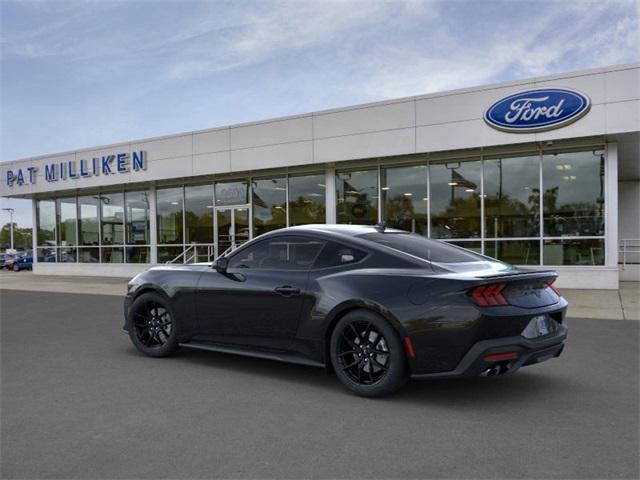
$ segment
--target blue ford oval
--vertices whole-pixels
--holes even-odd
[[[552,129],[561,127],[578,119],[587,113],[590,107],[590,99],[585,95],[574,90],[562,89],[535,89],[521,92],[504,98],[494,103],[485,113],[484,118],[487,123],[494,128],[506,131],[527,133]]]

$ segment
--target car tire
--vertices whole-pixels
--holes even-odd
[[[14,264],[13,267],[13,271],[15,272],[19,272],[20,270],[19,266],[16,264]]]
[[[333,368],[340,381],[357,395],[368,397],[380,397],[394,393],[407,383],[408,375],[406,353],[401,340],[394,328],[382,317],[374,312],[366,310],[353,310],[338,321],[332,333],[330,343],[330,356]]]
[[[140,352],[152,357],[167,357],[179,349],[178,343],[177,322],[169,301],[163,296],[154,292],[148,292],[141,295],[134,300],[129,310],[128,318],[129,336],[133,344]]]

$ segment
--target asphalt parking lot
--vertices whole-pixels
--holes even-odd
[[[562,358],[522,370],[514,376],[412,383],[396,396],[377,400],[358,398],[346,391],[332,375],[318,369],[214,353],[184,350],[169,359],[150,359],[137,354],[122,331],[122,301],[120,297],[1,290],[1,478],[504,478],[638,478],[639,474],[639,321],[571,319],[569,343]]]

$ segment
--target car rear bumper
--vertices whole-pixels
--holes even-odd
[[[444,372],[410,375],[414,379],[423,379],[489,375],[511,373],[517,371],[520,367],[535,364],[559,356],[562,352],[567,335],[567,327],[561,324],[555,334],[535,339],[530,339],[520,336],[509,337],[479,341],[467,352],[454,370]]]

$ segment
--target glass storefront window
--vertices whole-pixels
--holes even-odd
[[[183,191],[182,187],[172,188],[158,189],[156,193],[157,197],[157,222],[158,244],[183,244]]]
[[[100,262],[100,255],[99,248],[96,247],[92,248],[78,248],[78,261],[82,263],[96,263]]]
[[[125,246],[126,262],[129,263],[150,263],[150,247]]]
[[[54,246],[56,243],[56,205],[54,200],[39,200],[37,203],[37,244],[43,246]]]
[[[59,235],[58,244],[61,246],[72,246],[76,245],[77,223],[77,212],[76,197],[70,197],[68,198],[60,198],[56,200],[57,205],[58,223],[57,223]]]
[[[182,246],[178,247],[158,247],[157,252],[157,260],[160,264],[168,262],[173,260],[177,257],[183,253],[183,247]]]
[[[215,184],[215,196],[216,206],[242,205],[249,203],[248,198],[248,181],[241,181],[239,182],[224,182]]]
[[[337,223],[342,224],[376,224],[378,221],[378,173],[377,169],[370,170],[347,172],[338,172],[336,176],[337,210]]]
[[[545,265],[604,265],[604,239],[559,239],[557,240],[544,240],[543,253],[543,261]]]
[[[482,242],[478,241],[447,241],[447,243],[455,245],[475,252],[481,254],[482,254]]]
[[[57,249],[53,247],[45,247],[41,248],[37,248],[36,254],[37,256],[37,262],[42,263],[46,262],[47,263],[52,263],[57,262]]]
[[[485,243],[485,255],[515,265],[539,265],[540,261],[540,240],[488,240]]]
[[[476,161],[452,162],[440,164],[431,164],[430,170],[431,220],[431,236],[435,238],[476,238],[481,236],[480,206],[481,202],[480,191],[480,160]]]
[[[124,248],[120,247],[101,247],[101,263],[124,263]]]
[[[604,235],[604,176],[605,162],[604,155],[601,150],[561,153],[544,153],[543,158],[543,196],[544,236],[597,236]]]
[[[97,196],[84,196],[82,197],[78,197],[78,218],[79,244],[85,246],[99,246],[99,221],[98,217],[99,199]]]
[[[213,243],[213,185],[185,186],[185,206],[186,238],[185,243]]]
[[[325,174],[313,174],[315,175],[293,176],[289,177],[289,225],[292,226],[309,224],[326,223],[326,197]]]
[[[484,188],[485,234],[487,238],[504,237],[527,237],[540,236],[540,174],[539,155],[512,158],[500,158],[484,159]]]
[[[77,260],[77,249],[70,247],[61,247],[57,249],[58,255],[58,262],[67,263],[75,263]]]
[[[145,245],[150,243],[150,236],[149,232],[150,226],[149,214],[150,216],[148,192],[144,191],[129,191],[125,193],[125,208],[126,230],[126,243],[132,245]],[[147,263],[145,262],[134,262],[137,263]]]
[[[124,242],[124,193],[112,193],[110,194],[104,194],[100,195],[101,217],[102,245],[122,245]]]
[[[280,177],[281,178],[262,179],[252,180],[253,231],[254,237],[272,230],[286,227],[286,178]]]
[[[427,236],[428,232],[428,215],[429,201],[427,187],[427,169],[426,164],[406,167],[381,169],[381,182],[383,213],[382,217],[388,226]]]

